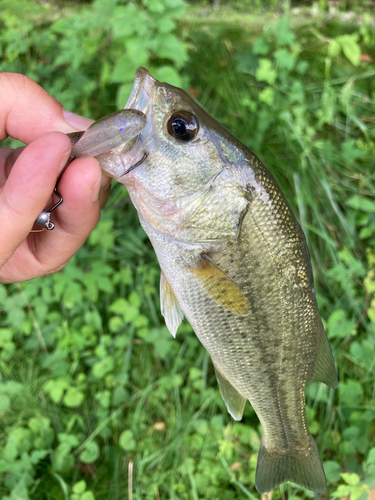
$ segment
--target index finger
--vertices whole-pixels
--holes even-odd
[[[34,81],[24,75],[13,73],[0,73],[0,94],[2,97],[0,100],[0,141],[10,136],[23,142],[27,145],[40,136],[53,131],[57,131],[65,133],[69,133],[78,130],[66,122],[63,115],[63,106]],[[91,121],[87,120],[87,124],[84,127],[84,120],[82,129],[87,128]]]

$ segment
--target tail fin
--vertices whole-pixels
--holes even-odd
[[[311,441],[310,450],[304,454],[299,450],[294,453],[291,449],[289,454],[274,452],[268,452],[262,442],[259,452],[255,481],[256,487],[259,493],[267,492],[274,489],[282,483],[288,481],[293,482],[308,489],[321,493],[325,492],[327,487],[325,474],[322,465],[314,439],[310,435]]]

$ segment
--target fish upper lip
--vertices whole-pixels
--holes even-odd
[[[147,157],[148,155],[146,151],[143,151],[143,157],[137,162],[126,170],[121,176],[122,177],[124,176],[134,169],[142,164]]]
[[[141,99],[140,98],[143,92],[145,93],[148,99],[150,96],[150,91],[156,81],[150,74],[147,69],[141,67],[136,70],[133,86],[128,100],[125,106],[125,109],[136,109],[141,111],[140,106]]]

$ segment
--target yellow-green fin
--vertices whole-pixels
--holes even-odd
[[[231,278],[215,265],[207,255],[203,254],[201,261],[198,267],[190,269],[198,278],[206,293],[219,305],[224,307],[233,313],[239,315],[246,315],[250,309],[250,305],[247,298],[244,294]]]
[[[338,386],[338,381],[331,348],[322,324],[320,324],[318,328],[317,339],[317,354],[313,372],[310,381],[318,381],[323,383],[330,387],[334,388]]]
[[[177,330],[184,316],[184,314],[181,309],[173,291],[169,284],[165,278],[163,272],[161,272],[160,285],[160,294],[161,312],[164,317],[167,328],[175,339]]]
[[[214,364],[215,372],[216,376],[219,386],[221,394],[226,405],[229,413],[235,420],[241,420],[242,418],[244,407],[246,402],[246,398],[241,395],[230,383],[221,373]]]

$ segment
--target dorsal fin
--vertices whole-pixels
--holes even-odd
[[[246,315],[250,309],[250,305],[248,300],[244,294],[232,279],[213,263],[210,257],[206,254],[202,254],[202,258],[197,268],[190,267],[189,269],[195,274],[206,293],[219,305],[228,309],[233,313],[239,315]]]
[[[178,302],[172,289],[167,281],[164,275],[161,271],[160,286],[160,294],[161,312],[164,317],[167,328],[175,339],[177,330],[184,316],[184,314],[180,307]]]
[[[244,407],[246,402],[246,398],[241,395],[221,373],[214,363],[213,363],[215,370],[216,377],[218,382],[221,394],[226,405],[229,413],[235,420],[241,420],[242,418]]]

